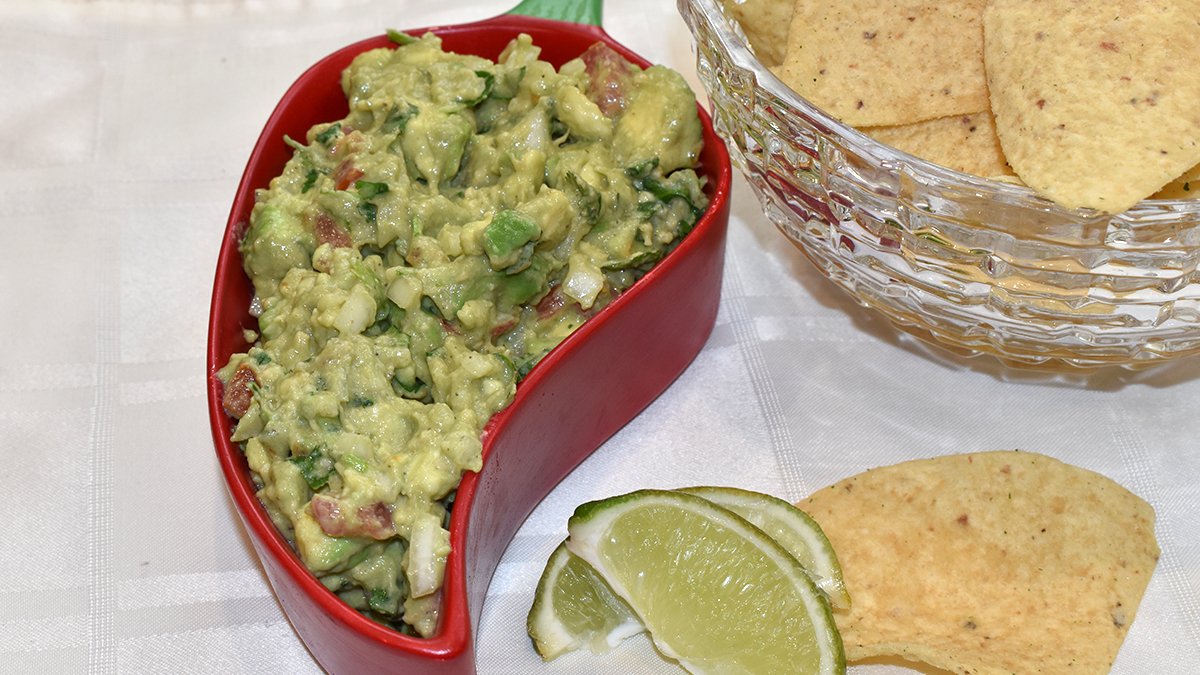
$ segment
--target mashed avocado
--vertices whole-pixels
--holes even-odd
[[[312,127],[303,143],[289,139],[295,155],[258,198],[240,248],[255,291],[259,330],[248,353],[234,355],[221,373],[226,411],[239,420],[232,439],[242,444],[264,506],[305,563],[327,587],[363,613],[398,630],[428,636],[436,629],[445,561],[449,548],[448,515],[462,473],[481,469],[481,431],[490,417],[511,402],[518,380],[555,345],[638,278],[691,228],[707,203],[695,168],[702,138],[693,95],[678,73],[657,66],[640,70],[600,43],[556,72],[526,35],[511,42],[497,62],[444,52],[436,35],[398,36],[399,47],[364,52],[342,74],[350,111],[345,119]]]

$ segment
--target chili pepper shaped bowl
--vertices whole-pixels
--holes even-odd
[[[269,118],[251,154],[235,196],[219,254],[211,302],[206,364],[209,414],[216,453],[229,492],[272,587],[298,635],[321,666],[331,673],[395,672],[474,673],[474,637],[489,581],[509,541],[534,507],[569,472],[666,389],[701,350],[715,322],[720,295],[731,176],[729,156],[704,110],[698,109],[705,136],[699,171],[705,179],[709,206],[690,233],[649,272],[550,352],[518,385],[513,402],[490,420],[483,433],[483,469],[465,474],[458,488],[449,528],[451,548],[446,568],[437,633],[427,638],[409,636],[368,619],[331,593],[308,571],[262,507],[244,455],[231,438],[234,422],[222,408],[222,385],[216,374],[233,354],[247,350],[245,331],[258,329],[250,310],[254,290],[244,272],[238,248],[257,192],[281,172],[292,153],[283,136],[303,138],[312,125],[346,116],[347,104],[340,85],[341,73],[360,52],[392,45],[386,35],[348,45],[317,62],[292,85]],[[542,50],[540,57],[558,67],[600,40],[635,64],[646,68],[650,63],[611,38],[600,26],[600,1],[549,2],[528,0],[509,13],[475,23],[406,30],[415,35],[430,31],[441,37],[445,50],[495,59],[513,37],[526,32]]]

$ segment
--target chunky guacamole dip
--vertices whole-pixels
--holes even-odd
[[[407,633],[428,636],[436,630],[444,566],[449,549],[448,517],[462,473],[481,469],[481,431],[491,416],[511,402],[518,381],[549,350],[630,285],[692,228],[707,203],[696,168],[702,137],[693,94],[678,73],[659,66],[640,70],[600,43],[556,72],[526,35],[510,43],[497,61],[443,52],[437,36],[394,36],[397,48],[371,50],[357,57],[341,76],[350,111],[344,120],[312,127],[304,141],[286,140],[296,151],[281,175],[259,193],[240,249],[253,286],[259,329],[248,352],[234,355],[220,373],[226,411],[238,420],[232,439],[242,445],[264,507],[303,561],[328,588],[367,616]]]

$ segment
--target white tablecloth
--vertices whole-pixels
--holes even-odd
[[[11,0],[0,5],[0,271],[0,426],[6,508],[0,526],[0,672],[299,673],[319,670],[280,612],[225,493],[211,446],[204,399],[204,344],[212,273],[228,207],[249,151],[275,101],[306,66],[341,45],[393,28],[483,19],[509,8],[506,1],[442,2],[343,0]],[[578,503],[642,487],[733,483],[795,500],[839,478],[880,464],[949,452],[1006,448],[1036,450],[1106,474],[1143,496],[1157,509],[1162,558],[1115,667],[1118,673],[1200,673],[1200,394],[1200,358],[1141,373],[1109,372],[1073,379],[1007,371],[991,360],[955,361],[931,353],[848,301],[768,224],[741,179],[736,184],[721,312],[711,339],[690,369],[658,400],[564,481],[535,511],[514,539],[492,583],[478,635],[479,673],[680,672],[638,638],[604,658],[576,654],[542,666],[524,635],[524,617],[545,558],[564,534],[567,517]],[[605,25],[612,35],[649,58],[681,69],[696,86],[689,36],[671,0],[607,0]]]

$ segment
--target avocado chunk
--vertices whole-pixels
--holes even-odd
[[[523,247],[540,237],[540,228],[533,220],[514,210],[504,209],[495,214],[483,233],[483,247],[493,269],[505,269],[517,263],[521,256]]]
[[[307,229],[299,216],[273,203],[264,203],[257,206],[251,216],[251,224],[241,243],[241,249],[248,274],[256,285],[265,282],[278,282],[289,269],[309,266],[311,253],[315,248],[315,239],[312,232]]]
[[[682,75],[662,66],[651,66],[636,79],[637,85],[624,112],[617,121],[613,141],[613,156],[621,167],[632,167],[657,158],[659,168],[665,175],[684,167],[695,166],[702,143],[702,129],[695,111],[695,98]]]
[[[465,116],[457,113],[444,113],[433,110],[422,110],[419,114],[407,121],[401,143],[406,159],[412,163],[412,173],[421,176],[431,185],[437,186],[452,179],[459,171],[467,144],[476,129],[474,123]]]

